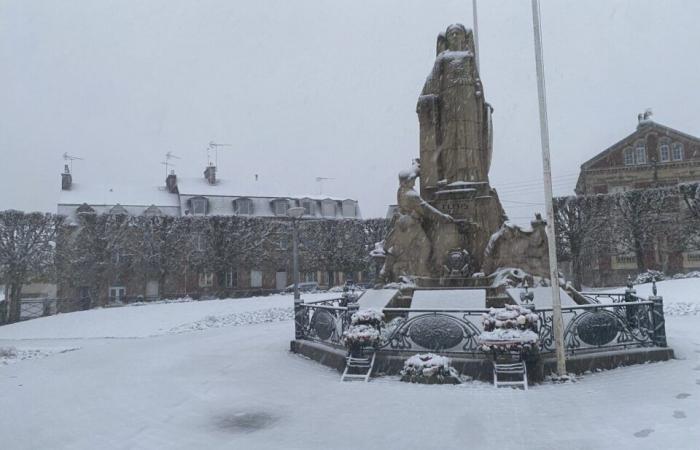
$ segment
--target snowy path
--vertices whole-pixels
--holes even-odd
[[[133,339],[41,339],[28,321],[0,335],[0,346],[81,348],[0,367],[0,433],[3,449],[273,449],[349,449],[353,448],[414,449],[453,448],[546,449],[697,449],[700,436],[700,316],[669,317],[666,328],[679,360],[587,375],[575,384],[534,386],[530,391],[495,390],[491,385],[478,383],[455,386],[418,386],[381,378],[370,383],[339,384],[339,373],[288,352],[294,324],[289,321],[227,327]],[[280,307],[271,301],[243,307],[248,311]],[[27,336],[36,340],[17,340]]]

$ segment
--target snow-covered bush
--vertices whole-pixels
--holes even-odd
[[[646,270],[648,271],[638,274],[633,281],[634,286],[635,285],[649,283],[656,281],[661,281],[667,279],[666,275],[662,272],[654,270]]]
[[[9,359],[17,357],[18,353],[16,348],[12,346],[8,346],[6,347],[0,347],[0,358],[5,358]]]
[[[384,314],[381,312],[374,309],[364,309],[366,310],[361,310],[353,314],[351,318],[351,324],[353,325],[364,324],[373,326],[377,327],[377,328],[381,326],[384,320]]]
[[[484,330],[478,337],[484,351],[501,350],[530,350],[538,339],[537,330],[538,316],[529,309],[519,305],[507,305],[503,308],[493,308],[482,316],[482,323]]]
[[[458,372],[450,364],[451,362],[449,358],[429,353],[427,354],[418,354],[411,357],[405,361],[403,369],[400,373],[402,381],[414,383],[431,384],[459,384],[461,381]]]

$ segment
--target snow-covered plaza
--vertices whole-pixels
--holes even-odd
[[[367,383],[339,383],[339,373],[288,351],[294,333],[291,296],[167,303],[85,311],[32,320],[0,328],[0,433],[3,449],[131,449],[152,448],[311,449],[338,448],[429,449],[433,448],[568,449],[696,449],[700,440],[700,304],[697,279],[659,282],[659,291],[665,298],[669,345],[675,350],[676,360],[587,374],[568,384],[543,383],[526,390],[498,389],[484,382],[436,386],[401,383],[396,377],[378,377]],[[335,294],[306,294],[307,302]]]

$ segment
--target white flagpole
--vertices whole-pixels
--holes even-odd
[[[480,52],[479,51],[478,28],[477,7],[477,0],[472,0],[473,12],[473,32],[475,49],[475,60],[477,72],[480,68],[479,59]]]
[[[550,158],[548,122],[546,104],[545,77],[542,49],[539,0],[532,0],[533,22],[536,66],[539,104],[539,111],[545,198],[547,221],[546,227],[548,243],[551,287],[552,291],[553,326],[557,365],[557,374],[564,377],[567,373],[565,356],[562,315],[555,242],[552,182]]]

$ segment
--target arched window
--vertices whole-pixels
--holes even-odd
[[[641,141],[636,144],[635,149],[635,164],[639,165],[644,164],[646,164],[647,160],[646,153],[646,148],[644,142],[641,142]]]
[[[155,205],[151,205],[144,211],[143,215],[148,217],[161,216],[163,215],[162,211],[156,206]]]
[[[234,213],[238,215],[253,215],[253,201],[249,198],[240,198],[233,201]]]
[[[95,210],[90,206],[86,203],[84,203],[75,210],[79,214],[95,214]]]
[[[110,209],[109,214],[112,215],[128,215],[128,211],[122,206],[118,204],[116,205]]]
[[[683,144],[679,143],[674,143],[672,147],[672,156],[674,161],[680,161],[684,159],[684,149]]]

